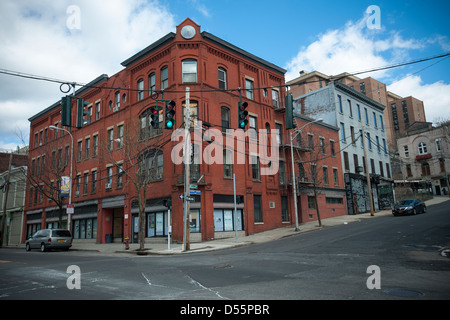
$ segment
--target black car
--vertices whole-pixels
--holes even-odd
[[[427,210],[425,203],[417,199],[409,199],[407,200],[403,200],[397,203],[392,210],[393,215],[395,216],[400,215],[404,215],[421,213],[425,213]]]

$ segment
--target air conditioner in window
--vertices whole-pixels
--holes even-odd
[[[112,185],[111,187],[111,183],[106,183],[105,189],[106,188],[107,189],[111,189]]]
[[[113,109],[114,112],[119,111],[120,106],[119,108],[119,106],[115,106]]]

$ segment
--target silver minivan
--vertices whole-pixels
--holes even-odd
[[[26,241],[26,250],[29,251],[32,249],[39,249],[44,252],[50,249],[62,249],[67,251],[72,245],[72,236],[69,230],[63,229],[43,229],[38,231],[31,237]]]

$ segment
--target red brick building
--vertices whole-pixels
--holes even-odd
[[[223,150],[223,162],[209,164],[204,160],[190,165],[190,184],[196,191],[194,201],[190,203],[190,241],[204,241],[209,239],[234,235],[234,230],[251,234],[294,223],[290,153],[288,132],[285,125],[285,70],[247,52],[207,32],[201,32],[200,27],[191,20],[186,18],[177,28],[176,33],[170,33],[123,62],[123,70],[112,76],[102,75],[76,92],[76,97],[86,100],[87,122],[82,128],[75,128],[76,100],[72,99],[72,127],[63,127],[73,135],[73,173],[72,202],[75,206],[71,224],[75,239],[90,239],[102,244],[110,239],[121,242],[126,236],[137,242],[139,221],[138,196],[135,186],[137,170],[152,182],[141,193],[145,200],[145,238],[164,237],[168,234],[168,211],[164,204],[165,200],[171,200],[172,233],[174,240],[183,240],[183,201],[178,198],[184,191],[184,165],[173,160],[174,150],[181,150],[179,139],[170,139],[175,130],[164,129],[164,100],[172,100],[176,103],[175,128],[184,128],[183,113],[187,101],[186,88],[189,88],[190,121],[189,125],[192,136],[197,132],[204,133],[199,141],[192,137],[195,157],[205,156],[215,145],[211,140],[225,145],[228,137],[234,141],[234,151],[217,148],[212,154],[217,158]],[[30,118],[30,174],[37,178],[27,187],[25,234],[46,227],[54,227],[60,224],[58,202],[45,195],[48,190],[57,190],[61,175],[69,175],[71,143],[71,136],[62,130],[54,130],[50,126],[61,128],[61,101]],[[258,134],[258,149],[251,149],[248,137],[236,137],[226,131],[238,128],[238,102],[248,102],[248,128],[270,132],[274,129],[280,129],[278,159],[262,150],[273,142],[264,143]],[[345,214],[345,205],[337,199],[328,204],[324,193],[335,192],[331,198],[344,198],[342,174],[339,170],[337,183],[329,183],[319,197],[326,205],[323,214]],[[302,135],[310,131],[319,142],[322,137],[328,147],[331,140],[338,141],[337,128],[316,124],[306,127]],[[332,166],[341,171],[340,158],[329,154],[323,161],[329,163],[329,180],[333,179]],[[151,107],[161,107],[159,128],[152,128]],[[279,170],[271,174],[260,174],[276,160],[280,163]],[[305,208],[300,215],[300,222],[316,218]],[[234,216],[233,173],[236,177],[237,212]],[[301,200],[299,207],[303,209],[308,200]],[[239,149],[239,143],[244,142],[245,150]],[[68,202],[66,197],[62,203],[64,210]],[[239,157],[244,157],[245,163],[239,163]],[[308,149],[298,149],[304,155]],[[62,227],[67,222],[64,213]],[[298,119],[300,125],[306,119]]]

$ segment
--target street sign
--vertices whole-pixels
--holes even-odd
[[[194,197],[188,196],[186,196],[186,200],[189,201],[194,201],[195,200]]]
[[[190,195],[201,195],[201,191],[197,190],[190,190]]]
[[[180,194],[179,197],[179,199],[184,199],[184,195]]]
[[[198,185],[192,184],[190,184],[190,189],[198,189]]]
[[[74,212],[74,204],[68,204],[67,206],[66,213],[69,214],[73,214]]]

